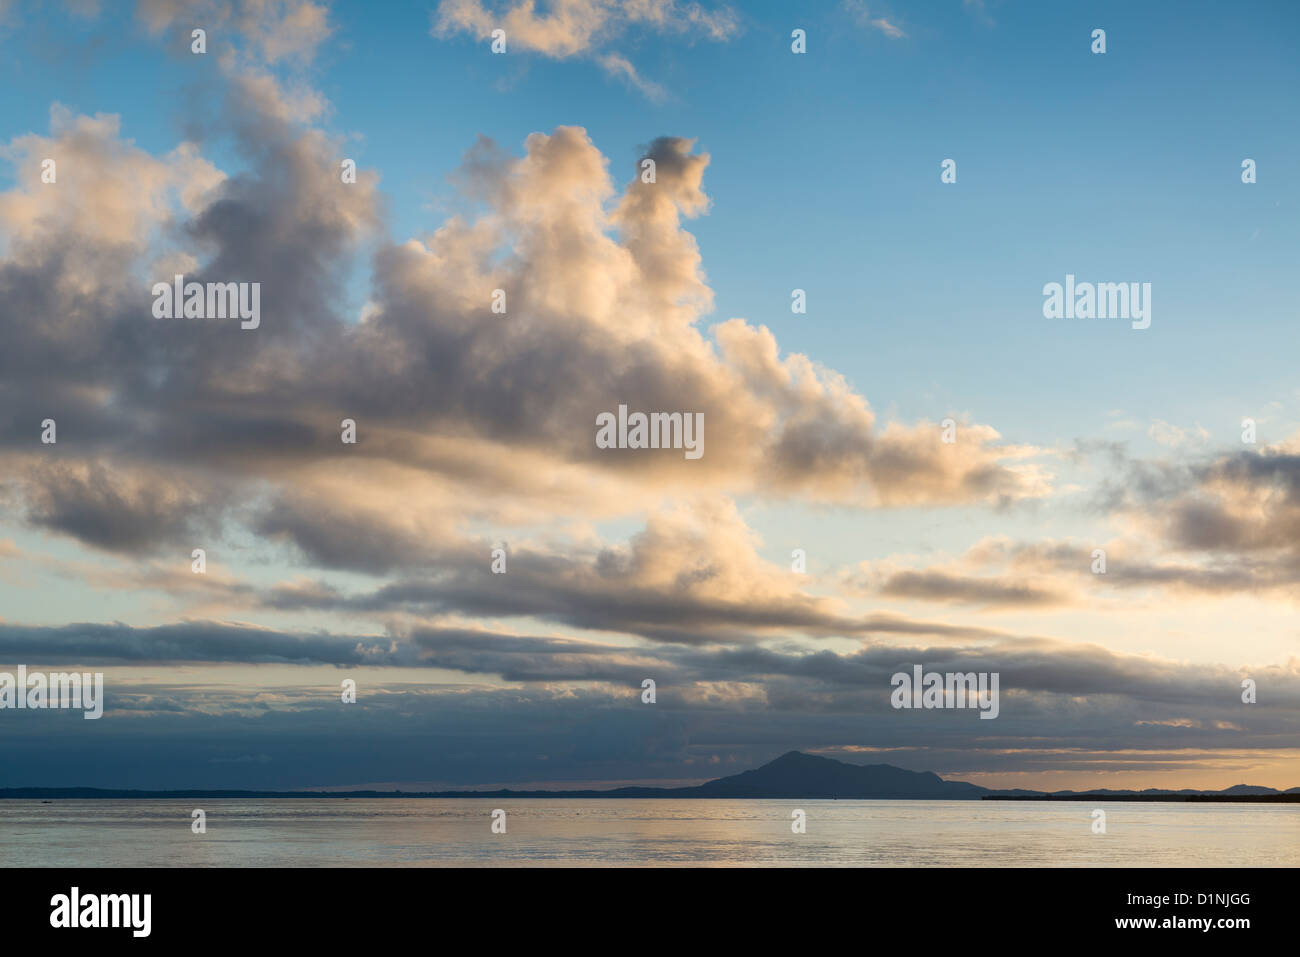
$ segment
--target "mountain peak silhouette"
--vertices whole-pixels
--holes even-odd
[[[914,772],[887,764],[859,765],[797,751],[790,751],[755,769],[711,781],[689,790],[703,797],[768,798],[844,798],[848,799],[887,798],[960,798],[975,799],[986,793],[987,789],[966,782],[946,781],[932,772]]]

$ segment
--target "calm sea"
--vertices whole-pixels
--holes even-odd
[[[999,866],[1300,866],[1300,806],[1105,803],[1107,834],[1092,834],[1092,804],[1076,802],[641,800],[575,800],[307,799],[303,800],[119,801],[0,801],[0,866],[556,866],[560,865]],[[206,812],[207,834],[191,833],[191,811],[197,806]],[[507,812],[505,834],[491,833],[491,812],[499,806]],[[791,833],[792,810],[806,811],[806,834]]]

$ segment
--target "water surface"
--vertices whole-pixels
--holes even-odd
[[[1300,866],[1300,806],[1105,802],[1107,834],[1092,834],[1092,805],[1085,802],[679,800],[230,799],[195,802],[180,800],[0,801],[0,866],[608,866],[612,865],[693,866]],[[507,812],[507,834],[491,833],[491,811],[499,806]],[[191,833],[191,811],[198,806],[207,812],[207,834]],[[796,808],[806,811],[806,834],[791,833],[791,813]]]

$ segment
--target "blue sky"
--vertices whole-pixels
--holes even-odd
[[[904,415],[934,415],[935,400],[1031,420],[1033,442],[1096,428],[1104,411],[1086,388],[1042,402],[1044,387],[1065,377],[1113,391],[1146,408],[1168,409],[1169,386],[1178,388],[1178,411],[1201,420],[1232,419],[1242,405],[1290,395],[1285,352],[1249,349],[1242,325],[1264,336],[1290,327],[1297,313],[1283,274],[1296,255],[1296,62],[1286,52],[1284,28],[1261,35],[1260,20],[1293,24],[1300,14],[1284,5],[1257,4],[1223,18],[1218,4],[1013,4],[982,17],[954,3],[899,10],[907,39],[853,26],[837,3],[811,4],[793,19],[779,4],[746,4],[741,35],[725,44],[643,36],[634,43],[645,71],[672,85],[664,102],[654,102],[583,60],[500,62],[469,37],[435,42],[427,3],[337,6],[338,40],[319,60],[320,86],[333,104],[332,128],[357,137],[356,157],[380,170],[395,233],[412,236],[437,224],[450,197],[445,180],[478,134],[515,149],[529,132],[567,123],[583,125],[628,175],[640,145],[659,132],[694,137],[716,158],[709,174],[715,212],[695,223],[721,314],[768,322],[790,346],[835,359],[841,372],[895,399]],[[22,24],[39,38],[8,32],[4,105],[14,129],[40,129],[53,99],[85,112],[122,112],[130,136],[151,149],[164,150],[185,135],[185,98],[209,65],[189,56],[159,57],[126,8],[93,23],[49,6]],[[1037,278],[1077,272],[1110,276],[1130,266],[1160,282],[1161,323],[1139,341],[1117,329],[1060,330],[1036,322]],[[812,51],[802,59],[788,55],[787,26],[796,22],[812,33]],[[959,190],[936,189],[938,158],[959,159]],[[808,288],[814,307],[806,319],[788,314],[789,288]],[[1241,190],[1237,166],[1249,154],[1263,169],[1257,189]],[[1105,23],[1111,47],[1103,58],[1088,52],[1090,28]],[[1213,397],[1196,387],[1210,375],[1217,381]]]
[[[734,317],[772,332],[783,360],[796,355],[843,377],[874,415],[872,437],[849,401],[769,407],[755,378],[755,407],[803,423],[770,446],[779,452],[826,426],[832,462],[850,461],[896,425],[898,447],[833,493],[751,462],[697,487],[668,471],[633,480],[567,452],[545,453],[532,478],[481,489],[464,460],[359,478],[357,534],[376,525],[399,546],[407,529],[399,502],[431,503],[422,535],[509,540],[555,564],[604,548],[625,555],[678,533],[679,507],[742,558],[710,599],[746,606],[738,581],[777,584],[794,548],[806,548],[814,578],[783,599],[1004,631],[1008,642],[1059,641],[1058,667],[1091,642],[1119,656],[1158,656],[1172,683],[1180,661],[1204,668],[1275,667],[1295,681],[1291,552],[1259,529],[1288,527],[1290,501],[1269,469],[1296,456],[1300,401],[1293,358],[1297,312],[1300,13],[1292,4],[965,2],[666,3],[662,30],[618,18],[559,57],[517,38],[503,57],[471,30],[438,30],[439,4],[280,1],[283,23],[222,18],[200,0],[161,0],[155,6],[11,4],[0,21],[0,141],[9,143],[0,186],[26,218],[0,223],[0,238],[39,245],[42,203],[62,194],[31,192],[27,138],[71,148],[50,126],[51,106],[120,117],[119,138],[158,158],[187,140],[224,177],[207,210],[269,206],[278,223],[344,202],[313,182],[279,206],[266,156],[240,138],[241,121],[260,119],[328,165],[348,155],[379,184],[343,216],[379,222],[302,253],[300,261],[343,283],[339,342],[293,355],[357,403],[380,356],[421,354],[394,287],[413,279],[393,266],[410,238],[428,252],[451,217],[512,214],[467,196],[458,169],[479,136],[522,163],[529,135],[580,126],[609,169],[619,203],[643,156],[709,155],[700,183],[709,209],[673,222],[698,244],[700,274],[714,300],[690,325],[724,354],[719,328]],[[291,581],[357,594],[410,580],[455,578],[459,553],[387,568],[330,558],[322,529],[291,528],[270,517],[319,504],[304,492],[334,465],[305,452],[289,467],[249,439],[221,464],[150,445],[125,426],[75,463],[129,468],[141,501],[171,501],[182,466],[214,482],[196,485],[195,514],[213,510],[221,584],[211,601],[165,577],[179,542],[113,543],[87,515],[113,497],[50,503],[49,481],[14,493],[0,519],[0,540],[22,557],[0,580],[1,619],[15,627],[120,622],[134,628],[223,620],[284,632],[406,639],[432,620],[645,650],[663,639],[639,622],[511,599],[490,610],[452,588],[431,607],[278,602],[265,596]],[[1152,323],[1044,319],[1042,287],[1070,273],[1082,281],[1152,283]],[[254,666],[260,687],[329,683],[340,662],[236,661],[199,655],[122,673],[122,683],[167,684],[196,668],[223,689]],[[435,357],[390,407],[381,395],[370,419],[394,445],[459,436],[501,443],[501,433],[438,408],[421,434],[404,414],[451,373]],[[1106,545],[1142,564],[1141,585],[1120,584],[1102,600],[1080,598],[1063,568],[989,558],[994,539],[1019,556]],[[180,339],[165,363],[199,381],[187,413],[214,423],[245,410],[247,355],[220,352],[223,389],[207,381]],[[977,758],[948,741],[899,755],[899,763],[1031,786],[1041,768],[1015,764],[1010,744]],[[717,734],[716,754],[741,763],[794,746],[833,753],[852,739],[852,707],[810,742],[766,737],[761,722]],[[997,431],[949,488],[918,442],[947,417]],[[754,640],[764,647],[880,651],[878,634],[806,632],[784,620]],[[324,400],[289,361],[284,389],[257,400],[293,426],[316,427]],[[267,120],[241,83],[265,74],[285,101],[307,90],[329,102],[323,116]],[[304,57],[260,55],[258,44],[304,9],[328,18],[329,31],[302,41]],[[443,649],[413,672],[430,681],[515,687],[490,665],[458,669],[459,651]],[[583,781],[674,775],[689,746],[641,772],[632,759],[570,767]],[[730,695],[700,661],[672,658],[698,684],[670,720],[692,729],[699,700]],[[368,301],[397,347],[348,366]],[[538,386],[535,428],[559,445],[570,440],[563,399]],[[194,256],[202,209],[174,208],[159,242]],[[1141,769],[1217,779],[1256,767],[1234,756],[1185,768],[1172,758]],[[1054,686],[1024,691],[1068,729],[1068,694]],[[1209,755],[1227,718],[1159,715],[1162,729],[1200,721]],[[313,785],[412,780],[396,764],[337,782],[312,770]],[[105,363],[103,391],[125,409],[136,380]],[[557,355],[581,349],[566,315],[546,313]],[[617,269],[597,258],[570,289],[574,304]],[[505,358],[483,378],[510,395],[523,374]],[[564,257],[545,272],[531,260],[533,286],[564,281]],[[210,54],[189,53],[189,26],[207,24]],[[1258,421],[1261,451],[1241,448],[1241,420]],[[78,232],[75,203],[50,214],[66,235]],[[241,509],[218,509],[214,498],[242,481]],[[507,780],[505,765],[472,764],[483,784]],[[638,85],[600,65],[611,54],[632,65]],[[884,474],[894,456],[913,457],[916,475]],[[418,778],[466,782],[468,763]],[[1270,751],[1257,774],[1281,782],[1280,756]],[[773,699],[790,675],[748,683]],[[708,36],[697,16],[726,18],[725,36]],[[908,572],[931,574],[945,592],[908,584]],[[248,237],[217,236],[227,262]],[[808,314],[790,313],[794,288],[807,291]],[[808,53],[791,53],[792,29],[807,31]],[[1258,183],[1241,183],[1242,159],[1257,162]],[[957,183],[940,183],[940,163],[956,160]],[[619,315],[585,334],[618,336]],[[260,252],[298,262],[299,251],[268,245]],[[1093,29],[1106,30],[1106,54],[1090,52]],[[679,552],[679,583],[700,572]],[[1098,732],[1113,750],[1126,741],[1114,728]],[[365,674],[401,685],[395,666]],[[961,599],[995,585],[1002,599]],[[67,370],[51,358],[47,379],[61,382]],[[1032,696],[1065,694],[1062,711]],[[13,379],[14,408],[32,389]],[[986,468],[991,493],[972,494]],[[571,480],[576,505],[555,491]],[[387,466],[417,468],[397,452]],[[130,268],[153,268],[143,250]],[[1252,584],[1222,584],[1229,571]]]
[[[707,176],[713,210],[690,226],[699,239],[719,317],[741,316],[770,325],[787,347],[830,361],[880,404],[885,396],[908,418],[966,408],[988,420],[1015,421],[1014,439],[1044,443],[1097,431],[1111,407],[1131,407],[1230,433],[1252,406],[1295,398],[1288,351],[1260,346],[1293,329],[1298,309],[1286,273],[1298,256],[1297,63],[1287,47],[1300,13],[1288,4],[989,3],[984,15],[958,2],[871,7],[902,25],[905,39],[857,26],[840,3],[818,1],[792,14],[785,3],[744,4],[739,35],[725,44],[672,36],[633,36],[626,45],[642,73],[669,91],[656,103],[583,58],[493,57],[473,37],[432,38],[429,3],[338,4],[335,37],[313,67],[320,88],[334,106],[329,126],[356,137],[355,158],[379,171],[396,236],[432,229],[455,198],[445,180],[480,133],[515,151],[528,133],[568,123],[585,126],[621,179],[631,175],[639,147],[661,133],[695,138],[714,157]],[[4,37],[6,82],[0,96],[10,133],[44,127],[52,100],[85,112],[121,112],[126,136],[155,151],[184,138],[187,100],[211,66],[187,55],[161,56],[124,5],[92,21],[47,4],[19,12]],[[1117,327],[1061,329],[1038,321],[1039,287],[1071,270],[1081,276],[1152,280],[1158,289],[1154,327],[1141,337]],[[939,189],[938,164],[948,156],[959,161],[956,189]],[[809,54],[789,54],[789,30],[799,24],[810,33]],[[1259,163],[1259,183],[1243,190],[1238,165],[1247,155]],[[809,315],[791,316],[788,295],[796,286],[809,291]],[[1107,28],[1108,53],[1090,53],[1090,31]]]

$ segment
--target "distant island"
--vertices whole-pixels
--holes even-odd
[[[1268,803],[1300,803],[1300,787],[1282,791],[1261,786],[1238,785],[1219,791],[1145,789],[1042,792],[1021,789],[994,790],[966,782],[944,780],[932,772],[916,772],[885,764],[857,765],[793,750],[762,766],[695,786],[674,788],[627,787],[599,790],[544,790],[374,791],[142,790],[86,788],[0,788],[0,799],[46,800],[69,799],[296,799],[443,798],[520,799],[543,798],[622,799],[831,799],[994,800],[1199,801]]]

